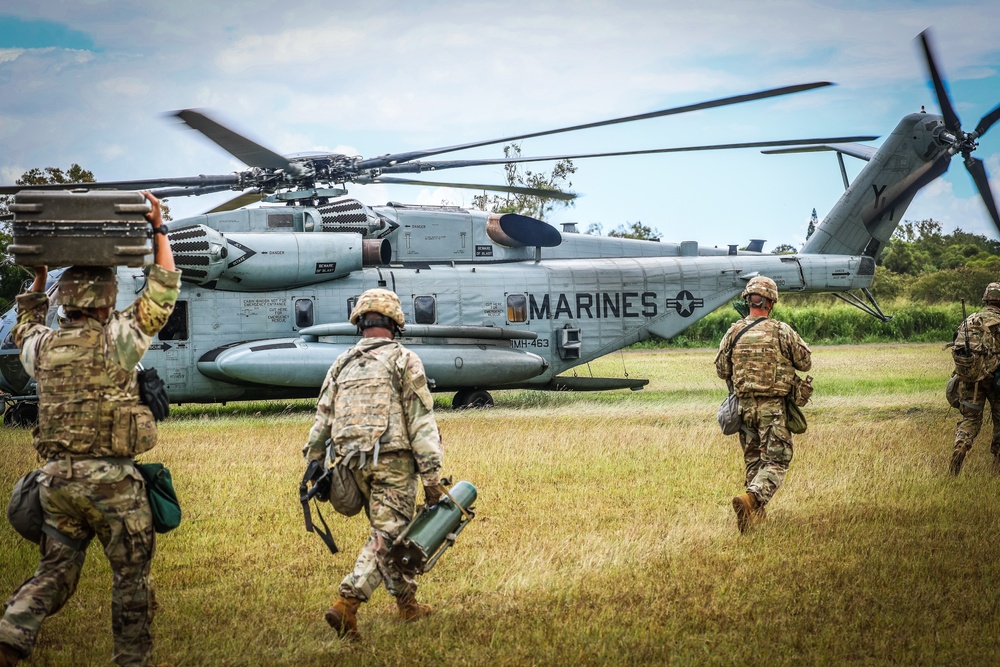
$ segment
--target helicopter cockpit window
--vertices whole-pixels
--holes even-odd
[[[507,318],[509,322],[526,322],[528,318],[527,296],[523,294],[509,294],[507,297]]]
[[[160,331],[157,337],[160,341],[175,340],[187,340],[189,336],[188,331],[188,314],[187,301],[180,300],[175,303],[174,309],[165,326]]]
[[[295,322],[296,327],[300,328],[311,327],[314,323],[314,314],[313,301],[310,299],[296,299],[294,304]]]
[[[414,321],[418,324],[434,324],[436,321],[436,298],[433,296],[418,296],[414,298]]]

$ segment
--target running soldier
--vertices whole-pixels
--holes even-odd
[[[778,298],[777,286],[771,278],[756,276],[749,281],[742,295],[749,307],[749,316],[734,323],[722,339],[715,363],[718,376],[726,381],[737,395],[743,425],[739,437],[744,456],[746,493],[734,497],[732,502],[740,531],[745,532],[765,517],[764,508],[781,486],[793,455],[792,437],[787,427],[785,400],[801,382],[795,371],[808,371],[811,366],[811,351],[791,326],[768,317]]]
[[[325,614],[325,619],[343,638],[360,639],[356,617],[360,604],[367,601],[383,581],[396,600],[400,619],[413,620],[431,613],[430,606],[416,602],[416,579],[400,571],[386,556],[393,543],[413,518],[416,504],[418,477],[422,480],[426,505],[434,505],[444,494],[439,475],[442,462],[442,448],[424,368],[419,358],[394,340],[405,324],[399,298],[386,289],[371,289],[361,295],[349,318],[362,332],[362,339],[334,362],[325,379],[319,396],[315,421],[303,451],[307,460],[324,460],[331,442],[331,458],[337,457],[339,465],[348,465],[366,501],[371,531],[351,573],[344,578],[339,588],[340,597]]]
[[[949,470],[954,475],[959,475],[966,456],[981,428],[985,406],[989,403],[993,424],[991,447],[995,466],[1000,467],[1000,393],[997,389],[995,375],[1000,365],[1000,283],[993,282],[987,286],[982,300],[986,308],[969,316],[957,329],[952,350],[958,384],[958,395],[961,418],[957,426],[955,442]]]
[[[30,291],[17,297],[18,321],[13,332],[25,368],[37,381],[39,416],[33,444],[46,463],[42,468],[40,494],[45,529],[40,543],[41,561],[35,573],[8,598],[0,627],[0,667],[8,667],[30,656],[43,620],[61,609],[76,590],[90,540],[97,535],[113,572],[111,613],[114,638],[113,660],[119,665],[146,666],[152,649],[151,623],[155,606],[150,570],[154,547],[154,527],[145,485],[131,458],[156,445],[156,426],[151,411],[139,401],[136,367],[157,332],[165,325],[178,295],[180,279],[162,221],[159,201],[148,192],[143,193],[153,206],[146,217],[153,227],[155,253],[146,288],[140,298],[123,312],[113,312],[118,288],[113,269],[105,267],[73,266],[59,277],[57,301],[65,312],[58,331],[44,325],[49,306],[46,267],[37,267]]]

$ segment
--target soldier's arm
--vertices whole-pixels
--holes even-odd
[[[302,447],[302,452],[307,461],[322,460],[326,454],[327,442],[331,436],[330,426],[334,410],[334,386],[331,369],[327,374],[320,392],[313,426],[310,430],[306,444]]]
[[[20,350],[20,359],[27,373],[34,376],[34,364],[37,358],[40,348],[46,337],[51,331],[45,324],[46,315],[49,307],[49,300],[43,285],[41,291],[32,291],[16,296],[18,310],[17,323],[12,331],[14,342]]]
[[[418,471],[424,486],[434,486],[440,484],[440,471],[443,453],[439,429],[433,414],[433,399],[428,386],[424,368],[418,356],[407,350],[405,367],[402,374],[402,404],[407,423],[411,447]]]
[[[718,377],[728,381],[732,375],[732,366],[728,348],[732,337],[733,327],[731,327],[724,336],[720,344],[719,350],[714,362],[716,367]]]
[[[811,351],[809,347],[794,329],[785,323],[781,323],[780,333],[783,350],[795,369],[805,372],[811,370]]]
[[[136,365],[148,349],[154,335],[162,329],[172,312],[179,294],[180,284],[180,271],[165,269],[158,265],[153,265],[150,269],[146,287],[140,297],[123,311],[114,313],[106,329],[109,339],[109,348],[118,364],[125,368],[131,368]]]

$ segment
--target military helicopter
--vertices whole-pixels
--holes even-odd
[[[578,366],[652,336],[672,338],[708,313],[734,300],[752,276],[768,275],[786,292],[831,293],[875,317],[888,320],[871,292],[875,263],[916,192],[946,171],[952,157],[960,153],[998,229],[1000,221],[982,161],[971,156],[979,139],[1000,117],[1000,106],[983,117],[973,131],[965,133],[948,97],[926,33],[919,37],[942,112],[907,114],[878,149],[858,143],[878,138],[869,136],[790,140],[557,156],[427,161],[434,155],[546,135],[718,107],[818,88],[827,82],[785,87],[632,116],[511,137],[370,158],[314,153],[281,156],[193,109],[176,115],[249,166],[236,174],[78,184],[84,188],[151,189],[161,198],[233,190],[242,194],[206,214],[172,222],[169,237],[184,283],[175,312],[141,362],[160,370],[173,403],[210,402],[315,397],[330,364],[359,338],[347,319],[357,297],[368,288],[385,287],[400,295],[407,324],[400,340],[419,354],[436,391],[453,393],[454,408],[492,406],[491,390],[518,388],[563,391],[640,389],[648,380],[562,375]],[[837,155],[846,191],[797,255],[764,254],[759,240],[747,247],[702,247],[696,242],[666,243],[585,235],[522,215],[492,213],[449,206],[367,205],[346,196],[345,183],[430,183],[391,176],[479,165],[747,147],[763,148],[765,153],[832,151]],[[34,383],[21,366],[10,333],[17,316],[12,310],[0,322],[0,378],[7,425],[29,423],[36,418]],[[119,306],[129,304],[146,283],[142,269],[118,268]],[[437,185],[567,198],[573,193],[506,186],[432,182]],[[844,163],[845,154],[868,162],[851,184]],[[270,206],[239,208],[261,199]],[[18,192],[20,187],[3,187],[0,194]]]

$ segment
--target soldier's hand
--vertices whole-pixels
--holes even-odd
[[[436,485],[424,486],[425,500],[425,504],[429,507],[437,504],[445,494],[445,490],[443,486],[439,484],[434,484]]]

